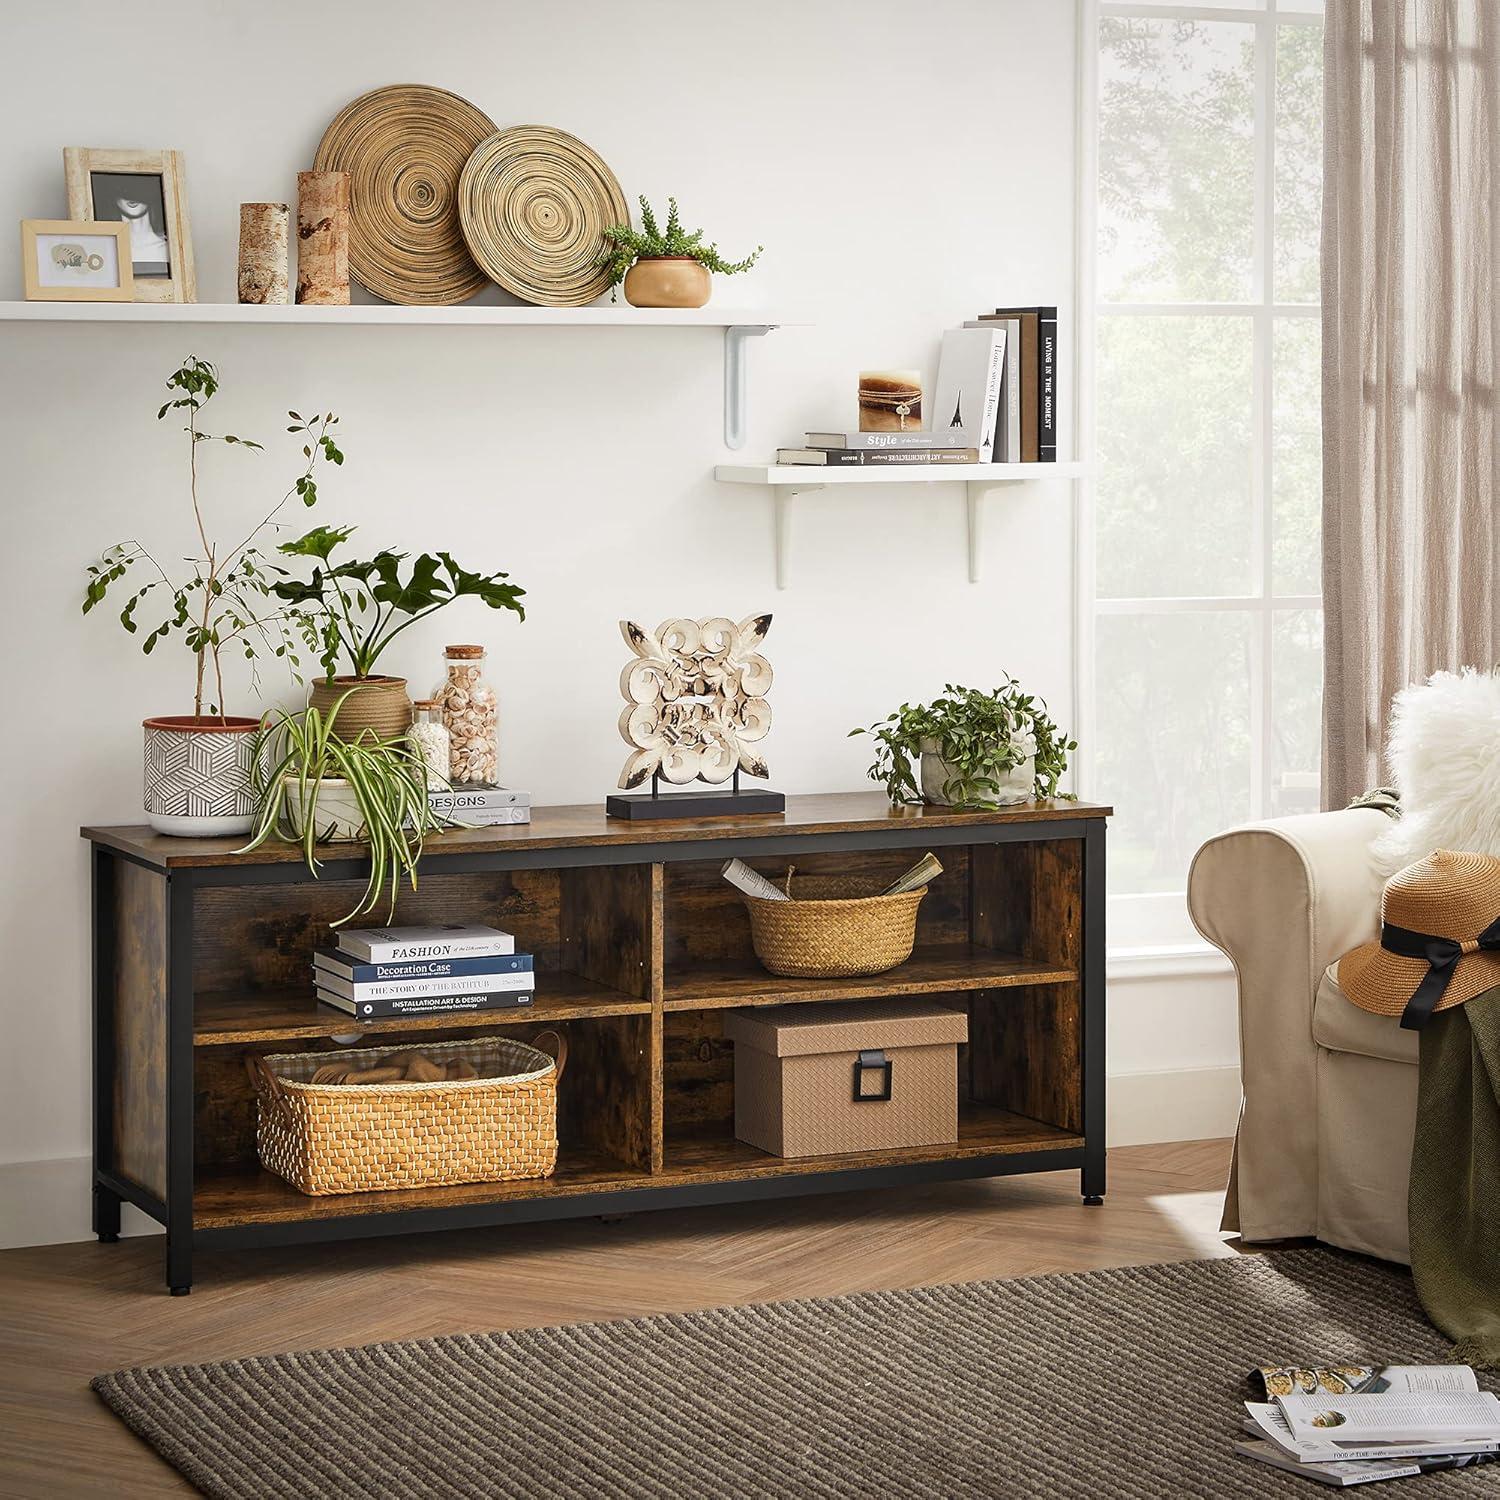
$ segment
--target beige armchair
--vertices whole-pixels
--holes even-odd
[[[1231,958],[1238,981],[1243,1101],[1222,1225],[1252,1241],[1312,1236],[1334,1245],[1401,1262],[1409,1261],[1406,1190],[1416,1106],[1417,1035],[1352,1005],[1339,992],[1333,967],[1344,952],[1378,935],[1382,884],[1370,847],[1388,821],[1379,810],[1358,809],[1283,818],[1233,829],[1207,842],[1196,855],[1189,877],[1189,911],[1200,933]]]

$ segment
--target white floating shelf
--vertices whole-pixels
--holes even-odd
[[[839,465],[719,465],[713,475],[719,482],[767,486],[774,498],[774,537],[777,587],[784,590],[788,581],[791,538],[791,502],[797,495],[817,491],[831,485],[955,482],[966,486],[968,572],[969,582],[978,582],[982,534],[982,496],[997,485],[1058,479],[1071,480],[1087,476],[1087,465],[1077,462],[985,464]]]
[[[551,327],[623,328],[692,327],[720,330],[724,339],[724,444],[732,450],[744,445],[747,406],[746,341],[781,326],[805,326],[767,310],[708,306],[700,309],[641,309],[623,303],[571,308],[470,304],[454,306],[408,306],[385,304],[356,304],[337,306],[176,303],[0,302],[0,321],[24,322],[145,323],[240,325]]]

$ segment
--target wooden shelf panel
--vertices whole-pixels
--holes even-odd
[[[664,1009],[669,1012],[831,1000],[844,1000],[1075,982],[1079,976],[1073,967],[1035,962],[976,944],[939,944],[916,948],[908,962],[879,975],[837,979],[796,979],[772,975],[753,960],[683,967],[666,976]]]
[[[1083,1136],[991,1105],[965,1104],[960,1106],[959,1141],[952,1144],[806,1158],[775,1157],[721,1132],[667,1135],[664,1173],[653,1181],[718,1181],[795,1173],[847,1171],[866,1167],[1071,1149],[1083,1146]]]
[[[721,1134],[668,1139],[664,1171],[654,1175],[635,1170],[604,1154],[579,1148],[564,1148],[553,1178],[307,1197],[276,1176],[260,1168],[233,1168],[199,1173],[194,1195],[194,1228],[210,1229],[384,1213],[400,1213],[583,1194],[750,1179],[767,1176],[856,1170],[861,1168],[1081,1148],[1083,1137],[998,1108],[976,1105],[963,1110],[958,1144],[811,1158],[778,1158]]]
[[[331,1037],[356,1031],[367,1034],[419,1032],[473,1027],[478,1030],[535,1021],[562,1021],[621,1015],[650,1015],[650,1002],[566,972],[538,974],[536,997],[531,1005],[488,1011],[451,1013],[375,1021],[357,1018],[320,1003],[310,991],[254,991],[199,994],[194,1006],[194,1040],[200,1046]]]

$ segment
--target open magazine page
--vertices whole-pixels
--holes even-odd
[[[1320,1437],[1352,1442],[1365,1441],[1411,1442],[1451,1439],[1456,1442],[1500,1441],[1500,1401],[1493,1393],[1452,1391],[1409,1393],[1392,1392],[1376,1394],[1321,1395],[1292,1395],[1276,1397],[1276,1404],[1288,1421],[1295,1437],[1301,1440]]]
[[[1251,1396],[1262,1401],[1295,1394],[1315,1395],[1323,1393],[1339,1395],[1396,1391],[1478,1391],[1475,1372],[1469,1366],[1392,1366],[1381,1368],[1342,1363],[1317,1366],[1281,1365],[1261,1365],[1248,1376]]]
[[[1385,1458],[1412,1458],[1432,1454],[1440,1447],[1442,1453],[1493,1454],[1500,1445],[1500,1440],[1484,1440],[1468,1444],[1450,1441],[1437,1445],[1431,1440],[1403,1443],[1388,1441],[1366,1442],[1341,1439],[1328,1432],[1300,1440],[1276,1404],[1246,1402],[1245,1407],[1248,1415],[1247,1430],[1270,1441],[1289,1457],[1306,1464]]]

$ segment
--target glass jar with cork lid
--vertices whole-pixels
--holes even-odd
[[[496,696],[482,675],[486,654],[482,645],[458,645],[447,646],[444,654],[446,677],[432,697],[438,703],[450,741],[450,780],[454,786],[494,785],[496,781],[498,762],[498,721]]]

